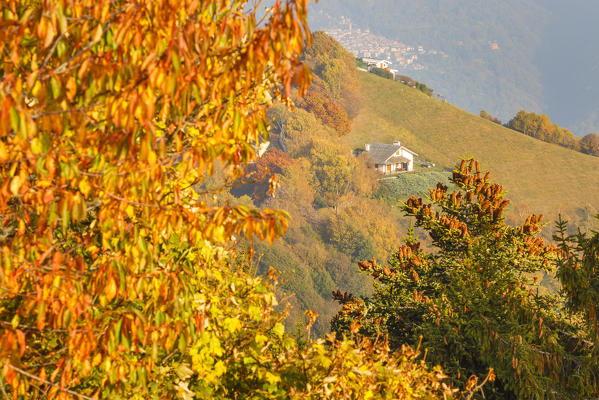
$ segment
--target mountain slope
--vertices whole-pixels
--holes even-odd
[[[540,70],[534,62],[534,55],[531,50],[540,46],[544,30],[549,21],[549,13],[534,0],[509,0],[498,2],[484,2],[473,0],[425,0],[421,1],[391,0],[363,1],[359,0],[329,0],[312,6],[311,22],[312,28],[323,29],[336,25],[337,16],[344,15],[352,20],[354,28],[369,29],[374,33],[413,46],[422,45],[426,49],[445,51],[449,58],[424,58],[426,69],[421,71],[408,71],[408,75],[427,84],[452,102],[472,112],[477,112],[485,108],[505,121],[521,108],[534,111],[543,109],[543,87],[539,78]],[[498,43],[499,49],[494,51],[489,48],[489,42]]]
[[[513,203],[512,208],[516,213],[541,212],[553,219],[560,213],[565,213],[575,219],[581,208],[588,204],[599,209],[599,158],[586,155],[555,145],[542,142],[488,121],[451,105],[431,98],[407,86],[366,73],[360,73],[362,95],[364,99],[364,106],[354,122],[353,131],[345,140],[354,148],[361,147],[366,143],[378,141],[387,142],[397,138],[425,158],[431,160],[444,167],[452,168],[459,157],[473,156],[480,160],[483,168],[490,170],[495,181],[503,185]]]
[[[599,36],[599,8],[596,3],[585,0],[508,0],[497,2],[469,0],[423,0],[419,1],[395,0],[327,0],[311,6],[310,17],[312,29],[325,29],[339,26],[339,16],[351,18],[353,29],[368,29],[375,34],[413,46],[422,45],[425,49],[443,51],[448,58],[419,56],[426,70],[405,72],[415,79],[424,82],[453,103],[474,113],[484,109],[506,121],[521,109],[548,114],[552,120],[581,136],[599,129],[599,73],[599,59],[595,37]],[[497,48],[490,49],[491,42],[497,44]]]

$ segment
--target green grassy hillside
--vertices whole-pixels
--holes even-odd
[[[587,205],[599,209],[599,158],[582,154],[559,146],[542,142],[488,121],[451,105],[429,97],[416,90],[395,82],[368,73],[360,72],[361,92],[364,97],[363,108],[355,120],[351,134],[346,137],[348,144],[355,148],[371,142],[390,142],[395,138],[424,157],[443,167],[452,168],[460,157],[475,157],[480,160],[483,168],[490,170],[495,181],[502,184],[512,202],[512,215],[517,216],[531,212],[542,213],[553,219],[560,213],[564,213],[576,220],[582,208]]]

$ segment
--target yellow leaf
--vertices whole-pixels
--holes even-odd
[[[154,166],[156,162],[157,158],[155,152],[153,151],[149,151],[148,158],[148,162],[150,166]]]
[[[12,317],[11,325],[13,329],[16,329],[18,327],[20,320],[20,318],[18,314],[15,314],[13,318]]]
[[[91,188],[91,186],[87,180],[81,180],[79,184],[79,189],[82,194],[86,197],[87,197],[90,192]]]
[[[225,365],[222,361],[218,361],[214,366],[214,370],[213,368],[214,373],[217,377],[220,376],[225,373],[227,369]]]
[[[232,333],[240,329],[241,327],[241,322],[236,318],[226,318],[224,322],[224,325],[225,329]]]
[[[19,176],[15,176],[12,180],[10,186],[10,190],[13,195],[16,196],[19,194],[19,190],[21,186],[22,182],[21,181],[21,177]]]
[[[108,281],[105,288],[104,293],[106,296],[107,301],[111,301],[116,295],[116,293],[117,289],[115,280],[111,277]]]
[[[44,42],[43,47],[45,48],[49,47],[52,43],[56,32],[55,29],[54,25],[50,20],[47,26],[47,30],[45,33]]]
[[[95,43],[99,41],[103,33],[102,25],[100,24],[99,23],[95,31],[94,35],[92,39],[92,42]]]
[[[0,162],[5,162],[8,158],[8,154],[7,149],[3,142],[1,140],[0,142]]]
[[[21,219],[19,219],[19,226],[17,234],[22,235],[25,233],[26,227],[24,221]]]
[[[42,151],[42,144],[40,140],[36,137],[31,140],[30,145],[31,151],[35,154],[40,154]]]
[[[42,91],[44,88],[40,82],[39,80],[36,80],[33,86],[32,91],[33,96],[37,97],[38,99],[43,92]]]
[[[94,367],[100,364],[102,359],[102,357],[100,353],[95,353],[97,354],[93,357],[92,364]]]

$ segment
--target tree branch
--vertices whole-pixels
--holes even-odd
[[[40,378],[8,363],[6,365],[10,368],[19,373],[31,379],[33,379],[39,382],[53,386],[58,388],[62,391],[80,398],[87,400],[95,400],[91,397],[89,397],[69,389],[60,387],[61,386],[57,384]]]
[[[2,377],[0,375],[0,389],[2,393],[5,400],[9,400],[9,397],[5,389]]]

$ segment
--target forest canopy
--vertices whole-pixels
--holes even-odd
[[[251,250],[240,247],[241,239],[274,242],[289,226],[286,212],[246,205],[219,204],[217,200],[257,157],[257,148],[268,139],[266,111],[274,101],[290,105],[292,89],[303,95],[311,76],[299,57],[311,38],[306,23],[306,1],[275,2],[261,21],[259,12],[246,1],[28,1],[10,0],[0,12],[0,394],[4,398],[114,399],[175,398],[189,399],[260,398],[372,398],[380,395],[407,398],[450,397],[457,392],[449,388],[439,367],[428,367],[409,346],[391,354],[386,343],[357,337],[310,340],[301,345],[284,330],[284,315],[276,311],[276,273],[263,278],[254,277]],[[308,313],[307,337],[316,316]],[[276,179],[269,180],[269,189],[276,189]]]

